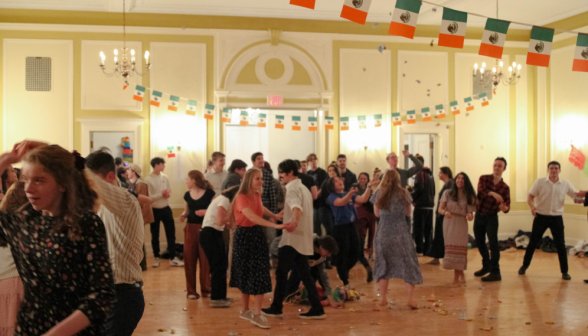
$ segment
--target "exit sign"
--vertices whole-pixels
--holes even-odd
[[[267,106],[271,106],[276,107],[282,106],[283,102],[283,97],[281,96],[273,96],[271,95],[267,97]]]

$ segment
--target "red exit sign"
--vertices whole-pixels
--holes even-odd
[[[283,97],[281,96],[273,96],[271,95],[267,97],[267,106],[271,106],[276,107],[282,106],[283,102]]]

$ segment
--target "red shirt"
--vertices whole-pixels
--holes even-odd
[[[488,175],[482,175],[479,180],[478,187],[478,192],[477,196],[478,200],[477,208],[477,212],[482,215],[487,215],[496,214],[500,211],[499,204],[494,197],[487,195],[491,192],[495,192],[503,197],[504,203],[509,209],[506,213],[510,210],[510,191],[509,187],[502,179],[496,184],[494,184],[494,178],[492,174]]]
[[[244,215],[243,215],[242,211],[247,208],[251,209],[256,215],[262,217],[263,215],[263,206],[260,193],[256,192],[253,197],[249,197],[243,194],[237,196],[235,203],[234,210],[235,222],[237,226],[248,227],[252,227],[256,225],[256,224],[252,222]]]

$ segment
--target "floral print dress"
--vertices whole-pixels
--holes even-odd
[[[105,335],[104,325],[112,310],[116,298],[112,272],[108,254],[106,232],[103,222],[95,213],[85,212],[80,219],[81,235],[80,241],[73,241],[64,233],[57,233],[52,230],[54,219],[34,210],[30,207],[18,213],[0,212],[0,239],[8,242],[24,286],[24,298],[19,311],[15,335],[23,336],[42,335],[77,310],[81,311],[90,321],[90,326],[77,334],[82,336],[91,335]]]

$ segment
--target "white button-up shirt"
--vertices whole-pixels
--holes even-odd
[[[297,207],[301,212],[301,214],[297,228],[292,232],[288,232],[287,230],[283,230],[282,237],[279,247],[287,245],[292,247],[299,253],[303,255],[310,256],[314,254],[313,243],[313,202],[311,192],[302,183],[300,179],[296,179],[286,184],[286,190],[283,223],[289,223],[294,219],[293,210]]]
[[[542,215],[551,216],[561,216],[564,212],[564,203],[566,194],[571,197],[574,198],[578,192],[569,182],[561,179],[554,183],[547,177],[545,178],[541,178],[536,181],[529,192],[530,195],[534,196],[534,203],[536,208],[536,212]]]

